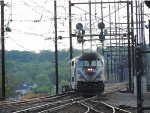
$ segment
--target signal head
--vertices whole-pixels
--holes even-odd
[[[83,29],[83,25],[81,23],[77,23],[76,25],[76,29],[80,31]]]
[[[99,22],[101,23],[98,23],[98,28],[100,29],[104,29],[105,28],[105,24],[103,22]]]

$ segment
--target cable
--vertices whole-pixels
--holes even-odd
[[[38,6],[38,9],[41,8],[43,13],[43,10],[45,12],[49,12],[47,13],[54,14],[50,11],[45,9],[44,6],[41,6],[38,4],[36,3],[38,2],[34,2],[31,0],[30,1],[36,5],[37,8]],[[44,3],[44,5],[46,4],[48,0],[46,0]],[[29,5],[28,4],[28,6],[29,6]]]
[[[45,34],[54,33],[52,32],[48,32],[41,34],[34,33],[30,32],[24,32],[18,31],[15,29],[12,30],[16,32],[13,33],[18,34],[31,35],[41,37],[47,38],[49,37],[44,37]]]
[[[22,48],[29,51],[34,52],[34,51],[23,46],[17,43],[15,40],[10,37],[8,38],[10,39],[16,44]]]
[[[125,6],[121,7],[113,12],[109,15],[108,13],[108,15],[103,17],[103,19],[109,16],[119,10],[127,6],[128,5],[123,5]],[[89,12],[82,9],[76,6],[73,7],[75,7],[83,11],[84,11],[84,12],[89,14]],[[101,20],[102,19],[92,14],[91,15]],[[104,21],[107,23],[112,24],[108,22],[109,21],[103,20]],[[125,30],[122,28],[116,27],[122,30]],[[117,26],[115,25],[114,25],[112,26]]]
[[[32,7],[32,6],[22,0],[21,0],[24,5],[25,5],[35,12],[42,16],[43,14],[43,10],[48,13],[49,13],[53,14],[49,11],[46,11],[46,9],[42,9],[42,12],[39,12],[33,8]],[[48,18],[50,21],[50,19],[47,15],[46,18]],[[38,10],[39,10],[39,9],[38,8]]]

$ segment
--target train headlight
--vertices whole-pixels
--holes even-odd
[[[88,67],[87,72],[93,72],[93,68],[89,68]]]
[[[94,68],[88,67],[90,68],[86,68],[86,72],[89,73],[93,73],[94,72]]]

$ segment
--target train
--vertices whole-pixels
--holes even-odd
[[[70,67],[71,79],[70,81],[71,89],[81,94],[86,96],[87,95],[91,95],[89,96],[95,95],[104,91],[104,89],[105,83],[104,85],[105,79],[105,71],[104,61],[104,57],[97,52],[84,52],[86,53],[82,53],[81,55],[74,58],[70,61]]]

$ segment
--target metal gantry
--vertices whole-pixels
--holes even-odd
[[[93,41],[99,42],[100,43],[96,45],[103,50],[102,54],[107,57],[107,70],[109,70],[109,72],[107,72],[107,77],[109,80],[118,81],[124,81],[125,77],[126,77],[122,71],[127,69],[128,67],[128,73],[129,89],[130,93],[132,88],[131,83],[132,76],[134,76],[134,70],[133,72],[134,66],[134,61],[131,59],[134,59],[134,45],[135,47],[134,37],[133,14],[133,7],[132,9],[133,4],[132,1],[121,1],[107,2],[103,1],[99,2],[94,2],[88,1],[90,2],[75,3],[71,3],[71,1],[69,1],[69,22],[70,50],[70,58],[72,58],[73,57],[72,52],[73,54],[72,47],[73,47],[72,42],[72,38],[77,36],[76,35],[73,30],[74,30],[75,23],[83,23],[84,27],[88,29],[85,29],[84,39],[82,40],[89,42],[88,44],[93,45]],[[75,16],[74,8],[79,8],[82,12],[86,14],[86,21],[80,20],[80,19],[76,22],[74,22],[72,18],[72,14],[74,14]],[[122,16],[126,17],[121,21],[121,16],[120,10],[127,10],[123,12],[126,14],[122,15]],[[94,8],[96,3],[96,7],[97,6],[94,10],[99,12],[94,12],[90,9],[94,6]],[[81,7],[89,7],[86,11],[85,9]],[[90,46],[89,50],[92,51],[92,46]],[[128,60],[121,57],[124,55]],[[96,29],[97,26],[100,30]],[[126,48],[129,51],[125,51]],[[75,14],[78,15],[78,13]],[[94,23],[91,22],[93,21]],[[107,52],[104,51],[106,50]]]
[[[96,44],[97,47],[98,45],[100,49],[96,49],[101,51],[101,52],[105,57],[107,61],[107,78],[108,80],[121,81],[119,82],[124,81],[128,78],[129,86],[129,92],[133,92],[137,94],[137,103],[138,113],[142,113],[142,109],[149,109],[147,108],[143,108],[142,105],[142,94],[141,87],[143,90],[145,86],[141,86],[141,80],[144,76],[148,76],[147,71],[147,64],[145,65],[145,61],[147,61],[147,56],[149,56],[144,54],[146,53],[150,53],[144,50],[146,50],[146,43],[144,25],[144,3],[143,1],[125,1],[103,2],[105,1],[97,2],[92,2],[72,3],[69,0],[69,23],[70,49],[70,58],[74,57],[73,56],[73,51],[72,38],[77,36],[73,32],[75,24],[75,23],[82,22],[85,24],[85,30],[84,39],[82,40],[89,42],[88,44],[93,45],[93,41],[98,41],[100,42]],[[86,22],[79,18],[77,22],[73,21],[72,16],[75,12],[72,11],[73,7],[80,9],[81,11],[85,13],[85,17],[86,16],[89,14],[89,18],[87,20],[87,16],[86,18]],[[101,32],[99,31],[95,28],[96,24],[94,23],[102,23],[100,26],[104,26],[103,25],[104,22],[105,27],[107,27],[106,31],[108,32],[104,33],[103,34],[103,30],[100,28]],[[91,7],[94,5],[95,6],[95,14],[92,10],[91,12]],[[87,5],[88,9],[84,10],[83,5]],[[137,53],[137,46],[140,46],[140,48]],[[134,79],[136,79],[136,83],[133,84]],[[92,46],[90,46],[90,50],[92,51]],[[149,44],[150,42],[150,35],[149,36]],[[144,2],[147,3],[147,5],[149,1]],[[122,8],[124,11],[121,12]],[[90,21],[94,21],[93,23]],[[122,20],[120,19],[125,18]],[[134,90],[137,89],[137,91]],[[82,7],[77,7],[80,6]],[[121,14],[123,13],[124,15]],[[150,33],[150,29],[149,32]]]

